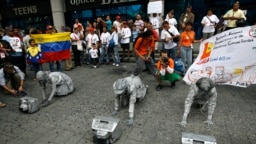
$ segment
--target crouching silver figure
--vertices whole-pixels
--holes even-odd
[[[43,97],[42,106],[48,106],[51,100],[54,95],[59,96],[64,96],[69,94],[73,92],[74,90],[74,88],[72,80],[69,76],[63,73],[59,72],[58,72],[40,71],[38,73],[37,71],[36,77],[39,82],[39,83],[42,88],[42,95]],[[52,86],[52,90],[50,95],[47,100],[46,98],[46,84],[50,84]]]
[[[129,118],[126,124],[130,126],[134,124],[133,123],[134,116],[135,104],[136,100],[141,101],[143,100],[146,94],[148,86],[143,84],[139,76],[140,71],[139,69],[135,69],[135,70],[131,76],[120,79],[118,79],[115,83],[114,81],[113,87],[115,95],[115,109],[113,113],[113,115],[117,115],[120,108],[120,106],[124,105],[124,106],[128,104],[128,100],[129,102]]]
[[[207,120],[203,122],[209,126],[213,126],[214,124],[212,121],[212,116],[214,112],[216,106],[217,96],[217,92],[213,81],[209,78],[203,77],[203,78],[198,79],[196,83],[191,85],[190,88],[189,93],[185,101],[183,118],[180,124],[183,128],[184,127],[187,125],[187,118],[191,108],[191,105],[194,104],[200,106],[202,106],[201,107],[200,111],[203,113],[207,111],[208,111],[208,113]]]

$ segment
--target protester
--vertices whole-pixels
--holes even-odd
[[[65,60],[65,70],[68,71],[73,69],[72,61],[72,57],[70,57],[70,58]],[[65,27],[65,30],[63,31],[67,32],[71,32],[71,28],[69,27]],[[70,53],[72,50],[72,40],[69,42],[71,42]]]
[[[213,14],[212,10],[210,8],[207,12],[207,15],[203,17],[202,21],[201,22],[202,26],[203,24],[203,40],[207,39],[213,36],[215,31],[215,28],[219,22],[219,20],[217,16]]]
[[[130,43],[131,31],[126,21],[124,21],[123,24],[123,28],[121,30],[121,40],[120,42],[122,50],[123,48],[122,60],[124,60],[127,55],[128,62],[130,58]]]
[[[112,31],[111,38],[112,39],[114,40],[115,44],[114,48],[112,48],[114,49],[110,51],[112,52],[110,52],[112,56],[113,60],[113,64],[111,65],[116,66],[118,67],[120,64],[120,59],[118,49],[118,36],[117,29],[114,25],[111,30]]]
[[[18,93],[21,93],[22,95],[26,95],[23,88],[24,88],[24,76],[25,76],[23,72],[16,66],[11,63],[7,62],[8,63],[5,63],[3,68],[0,69],[0,85],[1,85],[3,89],[6,94],[11,94],[15,96],[17,96]]]
[[[143,28],[144,24],[143,19],[142,21],[141,16],[140,14],[137,14],[136,19],[134,23],[135,26],[136,24],[136,29],[138,30],[145,29]]]
[[[159,31],[161,21],[159,15],[157,13],[153,13],[152,16],[149,17],[149,21],[150,21],[152,25],[152,29],[157,33],[157,40],[155,37],[156,42],[155,40],[155,50],[158,50],[158,45]]]
[[[233,4],[233,9],[229,10],[223,17],[226,21],[227,19],[227,25],[226,30],[227,30],[238,27],[237,25],[237,21],[240,20],[240,19],[245,21],[246,19],[244,12],[240,9],[239,8],[240,5],[238,1]]]
[[[73,26],[73,31],[75,27],[76,29],[79,25],[80,26],[82,27],[81,30],[83,32],[84,32],[84,28],[82,24],[80,23],[78,19],[75,19],[75,22]]]
[[[176,18],[175,20],[174,16],[172,12],[170,12],[169,11],[168,16],[165,20],[166,21],[169,23],[170,27],[173,26],[175,26],[177,29],[177,23],[178,25]]]
[[[97,34],[95,34],[94,28],[90,28],[89,31],[89,35],[88,33],[85,39],[87,44],[87,48],[88,54],[91,48],[92,48],[92,44],[95,43],[98,47],[99,39],[99,38]],[[87,65],[90,65],[91,63],[91,58],[90,54],[87,55]]]
[[[41,49],[38,47],[37,47],[34,39],[30,39],[29,42],[30,47],[27,50],[27,61],[32,64],[32,65],[34,72],[34,80],[36,80],[36,73],[41,70],[43,69],[42,66],[41,62],[42,63],[40,60],[42,60],[43,56],[42,58]]]
[[[199,40],[195,40],[195,33],[192,29],[192,24],[191,22],[187,22],[185,25],[185,30],[181,33],[180,38],[178,49],[178,53],[180,54],[182,62],[185,64],[186,70],[191,66],[192,62],[192,57],[193,43],[196,42],[202,42]]]
[[[80,34],[82,33],[80,33],[78,28],[74,28],[73,34],[72,32],[70,36],[72,44],[72,48],[74,60],[75,67],[81,67],[81,53],[83,50],[82,45],[82,41],[83,35]],[[80,49],[78,48],[79,46],[80,48]]]
[[[177,42],[174,42],[174,39],[179,37],[180,35],[180,34],[175,26],[170,26],[168,22],[166,21],[164,22],[163,23],[163,29],[161,33],[161,39],[164,43],[164,49],[167,53],[167,54],[169,58],[172,54],[173,59],[174,58],[178,57],[176,56],[177,50]]]
[[[139,37],[135,44],[134,49],[136,56],[137,60],[136,61],[137,66],[140,70],[141,71],[145,70],[146,67],[150,72],[152,74],[155,76],[156,76],[156,69],[155,64],[152,59],[150,55],[155,46],[153,36],[153,32],[150,30],[145,30],[147,31],[143,32],[141,37]]]
[[[18,66],[21,71],[25,74],[26,74],[26,62],[25,55],[26,53],[24,49],[24,45],[22,45],[22,42],[20,38],[15,36],[14,37],[14,32],[13,28],[9,28],[6,30],[7,36],[6,34],[3,38],[3,40],[7,40],[5,41],[9,42],[10,46],[12,47],[12,51],[10,51],[10,62],[15,65]]]
[[[195,16],[192,12],[192,6],[187,6],[186,11],[187,12],[184,12],[181,16],[179,20],[179,23],[180,27],[179,27],[182,32],[184,30],[186,25],[184,25],[188,22],[192,23],[192,25],[193,25],[195,17]]]
[[[104,63],[104,59],[106,56],[106,64],[109,64],[110,60],[109,56],[108,47],[111,36],[109,32],[108,32],[106,27],[103,27],[103,31],[100,37],[101,43],[100,54],[99,63],[102,64]]]

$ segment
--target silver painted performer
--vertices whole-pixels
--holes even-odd
[[[134,114],[135,106],[136,99],[140,101],[143,100],[146,94],[148,86],[143,84],[139,76],[140,69],[136,69],[135,70],[131,76],[120,79],[118,79],[115,83],[114,81],[113,87],[115,95],[115,110],[113,113],[113,115],[117,115],[120,108],[121,103],[126,104],[127,104],[129,100],[129,118],[127,122],[127,125],[133,125]]]
[[[54,95],[59,96],[64,96],[69,94],[73,92],[75,89],[73,85],[72,79],[67,75],[61,72],[60,72],[40,71],[38,73],[37,71],[36,77],[39,82],[40,86],[43,88],[42,91],[43,100],[42,102],[42,106],[48,106],[51,100]],[[51,84],[52,88],[52,90],[50,95],[47,100],[46,98],[46,84]]]
[[[203,77],[203,78],[198,79],[196,83],[191,85],[189,93],[185,101],[183,118],[180,124],[182,127],[186,127],[187,123],[187,118],[191,108],[191,105],[194,104],[200,105],[202,106],[200,111],[203,113],[204,112],[208,110],[207,120],[203,122],[209,126],[213,126],[214,124],[212,121],[212,116],[214,112],[216,106],[217,96],[217,92],[213,81],[209,78]]]

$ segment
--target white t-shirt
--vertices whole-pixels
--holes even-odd
[[[104,31],[101,35],[100,40],[101,38],[101,43],[103,44],[107,44],[108,45],[111,38],[111,36],[109,32],[105,32],[104,34]]]
[[[150,17],[150,22],[152,23],[153,29],[158,29],[160,26],[160,18],[158,17]]]
[[[168,32],[164,29],[162,30],[161,35],[161,39],[165,40],[166,38],[170,38],[172,37],[170,33],[172,33],[174,36],[179,35],[180,35],[180,34],[177,29],[177,28],[173,26],[169,28],[168,31],[170,32]],[[177,43],[173,42],[173,40],[171,40],[167,42],[164,42],[164,47],[165,49],[169,49],[173,48],[177,46]]]
[[[201,22],[203,24],[205,24],[203,28],[203,33],[211,33],[215,31],[215,27],[214,27],[217,22],[218,24],[219,20],[217,16],[213,14],[214,15],[208,16],[204,16]]]
[[[90,32],[86,37],[87,47],[90,48],[92,47],[92,43],[96,43],[100,40],[99,39],[97,34],[93,34],[93,36]]]
[[[80,40],[80,33],[71,33],[70,37],[71,39],[72,40]],[[73,45],[77,45],[77,41],[72,41],[72,46]]]
[[[119,21],[115,20],[113,23],[113,27],[114,25],[117,29],[117,32],[120,33],[121,31],[121,23]]]
[[[178,25],[177,24],[177,20],[174,18],[168,19],[170,18],[164,20],[167,21],[169,23],[170,27]]]
[[[95,49],[91,48],[89,52],[91,56],[91,58],[98,58],[98,49]]]
[[[130,42],[131,32],[130,28],[126,27],[127,28],[122,28],[121,33],[121,39],[120,43],[123,44],[131,43]]]

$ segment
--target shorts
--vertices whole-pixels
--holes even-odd
[[[128,43],[126,44],[121,44],[121,48],[126,49],[130,49],[130,44]]]
[[[180,79],[181,77],[181,76],[175,73],[169,74],[169,73],[165,75],[160,77],[161,80],[167,80],[171,82],[171,83],[176,81]]]

